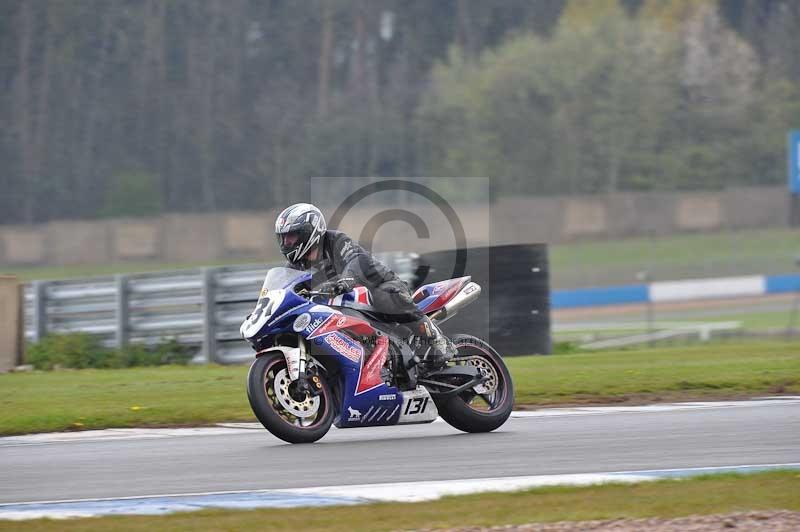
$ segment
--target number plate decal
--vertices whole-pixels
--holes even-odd
[[[403,404],[401,408],[398,424],[419,423],[431,422],[438,417],[438,411],[434,402],[425,388],[418,386],[416,390],[402,392],[403,400]]]

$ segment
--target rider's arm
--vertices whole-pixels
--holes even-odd
[[[346,235],[340,233],[337,237],[333,245],[333,258],[334,268],[341,278],[353,278],[360,284],[368,285],[378,284],[382,281],[374,278],[379,277],[374,265],[374,260],[370,254]]]

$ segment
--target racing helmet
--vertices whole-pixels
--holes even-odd
[[[290,263],[297,263],[317,245],[321,243],[322,238],[327,228],[323,214],[316,206],[306,203],[297,203],[286,208],[277,217],[275,225],[275,233],[281,252]]]

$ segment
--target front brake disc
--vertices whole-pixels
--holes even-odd
[[[319,408],[320,400],[319,396],[313,396],[306,394],[305,400],[299,401],[292,397],[289,388],[291,383],[286,369],[281,369],[275,376],[273,384],[275,395],[278,401],[287,412],[299,418],[306,418],[314,416],[317,412]]]

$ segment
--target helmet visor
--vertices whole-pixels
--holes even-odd
[[[276,235],[281,252],[286,258],[292,262],[296,262],[299,257],[296,256],[296,252],[304,246],[310,237],[309,231],[304,228],[298,229],[283,233],[279,233]]]
[[[300,241],[301,235],[297,232],[290,232],[279,235],[281,247],[287,249],[294,249]]]

